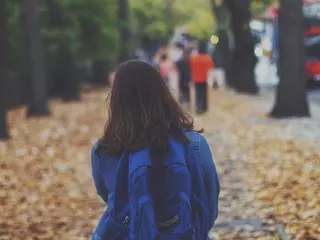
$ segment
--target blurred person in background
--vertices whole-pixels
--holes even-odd
[[[160,58],[160,61],[158,65],[158,69],[161,75],[167,86],[169,86],[169,82],[170,76],[176,72],[176,67],[174,63],[169,57],[167,53],[163,53]]]
[[[136,59],[144,61],[150,64],[151,64],[151,61],[146,51],[147,50],[145,50],[142,48],[137,48],[135,51],[135,57]]]
[[[159,47],[159,48],[153,58],[153,64],[157,69],[159,66],[159,64],[161,60],[161,57],[165,54],[169,55],[168,54],[169,50],[168,49],[168,44],[164,43]]]
[[[174,63],[175,63],[181,59],[183,55],[184,51],[184,44],[181,42],[177,42],[175,45],[174,43],[170,50],[170,57]]]
[[[221,43],[213,44],[211,42],[210,47],[211,45],[211,51],[210,55],[211,55],[214,62],[214,70],[212,73],[213,82],[212,86],[215,90],[216,89],[225,85],[225,68],[226,62],[225,64],[222,54],[223,54],[222,50],[223,51]]]
[[[176,63],[178,74],[179,97],[179,100],[181,105],[184,110],[189,111],[191,110],[190,103],[190,87],[189,85],[191,77],[190,74],[190,60],[191,50],[186,47],[186,46],[181,44],[177,44],[178,47],[182,49],[183,53],[181,57]]]
[[[207,43],[204,41],[200,41],[198,48],[198,52],[190,58],[190,62],[191,78],[193,82],[195,87],[196,113],[198,114],[205,113],[208,108],[207,89],[208,73],[214,68],[214,63],[211,57],[207,52]]]

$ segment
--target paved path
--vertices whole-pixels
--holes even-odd
[[[243,178],[246,177],[245,170],[239,161],[242,155],[241,150],[237,147],[237,143],[234,137],[227,131],[228,125],[223,124],[230,121],[230,117],[212,104],[210,113],[200,117],[195,117],[196,125],[205,127],[205,135],[211,147],[219,174],[221,189],[219,207],[219,217],[214,228],[210,234],[212,239],[221,239],[225,240],[230,239],[271,239],[274,234],[270,229],[269,224],[267,219],[263,219],[259,216],[257,207],[255,206],[253,194],[247,190],[243,183]]]

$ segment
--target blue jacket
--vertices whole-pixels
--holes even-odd
[[[205,138],[201,134],[194,132],[188,132],[187,134],[191,142],[187,146],[188,155],[191,160],[195,160],[199,164],[201,164],[204,178],[204,183],[209,203],[211,203],[210,208],[210,219],[216,219],[218,215],[218,200],[220,189],[220,187],[217,173],[209,146]],[[105,155],[106,156],[97,155],[96,151],[97,147],[97,143],[93,145],[91,156],[92,171],[94,182],[98,195],[108,204],[108,208],[102,217],[101,222],[106,218],[109,210],[113,208],[112,204],[113,202],[115,181],[116,177],[116,167],[118,162],[118,158]]]

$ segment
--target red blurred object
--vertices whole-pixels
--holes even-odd
[[[308,82],[316,82],[320,84],[320,51],[319,53],[320,43],[319,39],[320,33],[320,0],[301,0],[303,4],[303,11],[305,28],[304,31],[304,38],[306,50],[306,57],[307,59],[305,63],[305,67],[308,78]],[[277,4],[272,4],[266,9],[264,16],[268,19],[273,23],[275,23],[279,14],[279,9]]]
[[[272,5],[268,7],[266,13],[266,17],[271,20],[273,20],[271,21],[275,20],[278,15],[279,11],[277,6],[276,5]]]
[[[306,69],[308,77],[311,77],[320,75],[320,61],[311,61],[307,60],[305,64]]]
[[[316,35],[320,34],[320,26],[315,26],[313,27],[312,27],[308,29],[305,31],[304,30],[304,35],[307,36],[312,35]]]
[[[309,82],[320,82],[320,57],[319,52],[320,44],[319,40],[314,39],[319,39],[320,33],[320,0],[303,0],[304,8],[303,10],[306,23],[306,28],[304,34],[305,41],[310,43],[306,45],[307,53],[307,60],[305,64],[305,67]]]

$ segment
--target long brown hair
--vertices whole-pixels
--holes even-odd
[[[99,148],[110,155],[117,156],[121,155],[125,151],[135,151],[147,147],[151,148],[153,155],[160,157],[166,152],[170,136],[183,143],[187,143],[189,141],[184,132],[194,130],[194,122],[191,116],[182,110],[171,94],[158,71],[153,67],[147,63],[137,60],[133,60],[120,64],[115,73],[114,83],[109,98],[109,118],[106,125],[104,133],[99,142]]]

